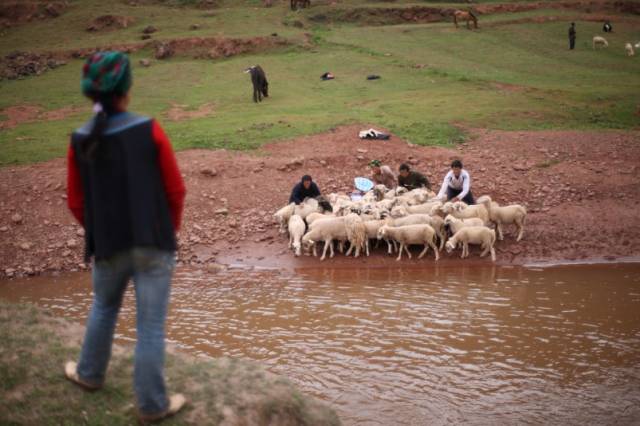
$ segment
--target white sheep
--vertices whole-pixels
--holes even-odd
[[[428,214],[412,214],[407,216],[388,220],[390,225],[395,227],[412,225],[423,224],[428,224],[433,228],[440,242],[439,248],[442,249],[446,240],[445,224],[443,219],[438,216],[432,216]]]
[[[490,221],[495,224],[499,240],[503,240],[503,236],[502,225],[515,224],[518,231],[516,241],[520,241],[523,235],[527,212],[525,207],[517,204],[506,206],[501,206],[497,203],[492,201],[489,195],[485,195],[478,198],[478,202],[485,206],[489,213]]]
[[[604,37],[598,36],[594,36],[592,40],[592,44],[594,51],[596,48],[596,46],[600,45],[604,47],[608,47],[608,43],[606,39]]]
[[[485,226],[489,221],[489,215],[485,206],[481,204],[479,205],[468,205],[461,201],[454,202],[456,203],[447,202],[438,209],[446,215],[450,214],[459,219],[465,219],[475,217],[482,219]]]
[[[496,238],[496,234],[494,230],[484,226],[473,226],[471,227],[464,227],[457,232],[449,239],[445,245],[447,252],[450,253],[455,249],[458,243],[462,243],[462,253],[461,258],[466,258],[469,254],[468,244],[480,245],[483,250],[480,256],[483,257],[490,252],[492,261],[496,260],[494,246]]]
[[[370,254],[370,247],[369,240],[373,239],[377,239],[378,230],[384,225],[388,224],[388,219],[386,220],[374,220],[364,221],[367,239],[366,244],[366,255],[369,256]],[[388,253],[392,255],[392,250],[395,250],[395,244],[392,245],[392,241],[387,239],[386,240],[388,247]]]
[[[319,241],[324,241],[325,243],[322,256],[320,260],[325,260],[327,249],[330,249],[330,257],[334,257],[333,240],[340,242],[341,244],[345,241],[350,241],[351,246],[346,255],[349,255],[354,248],[357,256],[364,246],[366,234],[362,220],[356,215],[348,215],[339,217],[331,217],[324,219],[315,220],[309,227],[309,231],[302,237],[302,244],[306,250],[313,247],[313,255],[317,256],[315,244]]]
[[[483,226],[485,225],[481,218],[473,217],[475,218],[459,219],[452,215],[447,215],[444,220],[444,225],[450,228],[452,234],[454,234],[464,227],[469,226]]]
[[[640,42],[637,42],[634,46],[635,49],[640,49]]]
[[[335,217],[335,215],[331,213],[326,213],[314,212],[309,214],[308,214],[305,219],[304,219],[307,224],[307,225],[311,225],[315,220],[321,219]]]
[[[316,220],[311,224],[307,233],[302,238],[302,243],[306,251],[313,247],[313,255],[317,256],[315,244],[320,241],[324,241],[325,243],[322,256],[320,260],[325,260],[327,249],[330,248],[330,257],[334,257],[333,240],[343,241],[347,240],[347,235],[344,221],[345,217],[337,217],[335,218],[331,218]]]
[[[302,218],[298,215],[292,215],[288,222],[289,240],[289,247],[294,249],[295,256],[300,256],[301,252],[301,239],[305,232],[306,226]]]
[[[361,250],[366,250],[367,238],[366,229],[362,218],[355,214],[350,214],[346,216],[344,221],[346,230],[347,238],[350,244],[350,247],[345,255],[349,257],[351,251],[355,249],[354,256],[359,257]]]
[[[307,198],[300,204],[295,206],[293,214],[299,215],[304,220],[308,214],[315,212],[319,212],[320,208],[319,204],[317,200],[313,198]]]
[[[634,51],[633,45],[630,43],[626,43],[625,45],[625,49],[627,53],[628,56],[634,56],[635,52]]]
[[[440,208],[443,204],[439,201],[434,201],[412,206],[397,206],[391,209],[391,216],[395,218],[406,216],[410,214],[431,214],[436,209]]]
[[[275,220],[279,225],[279,231],[281,234],[286,232],[288,224],[289,218],[293,215],[295,208],[295,203],[292,203],[283,207],[277,211],[274,215]]]
[[[423,224],[421,225],[411,225],[399,227],[393,227],[386,225],[381,227],[378,232],[378,239],[391,238],[400,244],[399,250],[399,254],[396,260],[401,260],[403,248],[405,249],[410,259],[412,257],[407,245],[416,244],[424,244],[424,249],[420,254],[418,258],[422,258],[427,252],[430,246],[435,252],[435,260],[439,260],[439,254],[437,246],[435,244],[435,230],[429,225]]]

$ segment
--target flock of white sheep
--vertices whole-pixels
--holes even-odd
[[[468,205],[462,201],[452,202],[437,199],[434,193],[426,189],[415,189],[411,191],[401,188],[389,190],[383,185],[377,185],[359,200],[355,201],[345,194],[332,193],[326,197],[333,211],[325,211],[317,199],[309,198],[299,205],[292,203],[279,209],[274,215],[282,233],[289,233],[289,245],[297,257],[304,251],[317,256],[317,243],[324,243],[321,260],[325,259],[328,251],[334,257],[334,242],[338,244],[339,251],[344,253],[345,243],[348,243],[347,257],[353,252],[357,258],[362,252],[369,256],[371,240],[386,242],[388,254],[398,253],[397,260],[402,260],[403,249],[410,259],[409,245],[421,245],[425,247],[417,258],[423,258],[430,247],[434,252],[435,260],[439,260],[439,251],[445,248],[448,254],[461,246],[463,259],[469,256],[469,244],[482,246],[481,257],[491,254],[492,261],[496,260],[494,246],[497,238],[503,240],[503,225],[516,225],[518,242],[522,239],[527,212],[524,206],[518,205],[501,206],[486,195],[479,197],[476,205]]]
[[[609,45],[608,41],[604,37],[600,36],[594,36],[592,39],[592,46],[594,50],[599,46],[604,47],[608,47]],[[627,42],[624,46],[627,56],[634,56],[635,52],[634,48],[636,49],[640,49],[640,41],[634,44]]]

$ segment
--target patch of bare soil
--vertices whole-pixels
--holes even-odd
[[[268,37],[240,38],[212,37],[197,37],[164,41],[155,43],[155,55],[156,59],[163,59],[175,56],[189,56],[200,59],[215,59],[223,57],[227,57],[250,52],[259,52],[279,47],[288,45],[287,40],[277,36],[270,36]]]
[[[90,21],[86,28],[86,31],[93,32],[107,31],[127,28],[129,26],[134,22],[134,18],[126,16],[107,15],[103,15],[95,18]]]
[[[78,113],[86,110],[87,108],[67,106],[56,110],[44,111],[42,106],[25,104],[25,105],[12,106],[0,110],[0,119],[7,118],[0,122],[0,130],[13,128],[23,123],[35,122],[38,121],[61,120]]]
[[[0,28],[5,27],[9,27],[19,25],[33,21],[58,17],[68,8],[68,1],[48,1],[26,0],[11,1],[4,0],[0,2]]]
[[[275,35],[266,37],[242,38],[208,37],[199,37],[161,41],[152,41],[107,45],[102,46],[44,53],[20,52],[14,52],[0,58],[0,79],[15,79],[39,74],[66,64],[68,59],[85,58],[100,50],[116,50],[128,53],[133,53],[150,46],[155,49],[155,57],[160,60],[174,56],[187,56],[199,59],[214,59],[252,52],[260,52],[288,45],[290,43],[285,39]]]
[[[640,217],[632,206],[638,205],[640,197],[637,175],[640,170],[640,132],[597,132],[553,131],[531,132],[473,131],[473,141],[452,149],[411,145],[394,136],[390,141],[362,141],[357,136],[358,131],[371,125],[343,127],[330,132],[269,145],[256,154],[225,151],[188,150],[177,154],[188,190],[183,228],[179,236],[179,264],[216,269],[220,263],[292,268],[321,265],[318,259],[305,256],[296,259],[287,247],[287,238],[279,234],[272,217],[274,211],[287,203],[290,190],[303,174],[311,174],[323,192],[352,191],[354,176],[368,176],[367,160],[376,157],[395,168],[402,162],[410,162],[428,177],[434,186],[439,185],[453,158],[461,158],[472,176],[474,195],[488,194],[501,204],[522,203],[529,211],[523,241],[516,243],[511,229],[497,246],[498,263],[521,264],[529,262],[619,258],[640,255]],[[4,277],[85,269],[82,259],[83,231],[74,221],[66,207],[64,158],[45,163],[0,169],[0,274]],[[398,266],[393,257],[378,249],[371,257],[347,258],[339,254],[321,264],[333,267],[371,267]],[[430,267],[433,257],[421,260],[402,260],[403,264]],[[457,264],[459,254],[443,254],[440,263]],[[472,252],[471,262],[488,262]]]
[[[192,119],[203,118],[212,115],[214,110],[213,108],[213,104],[208,103],[206,104],[200,105],[197,109],[193,110],[187,110],[185,105],[173,104],[167,113],[167,118],[172,121],[182,121]]]
[[[66,61],[50,53],[34,53],[17,51],[0,58],[0,80],[5,79],[16,79],[34,75],[39,75],[49,70],[65,65]]]

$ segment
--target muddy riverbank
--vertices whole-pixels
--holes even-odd
[[[501,203],[522,203],[529,211],[523,242],[515,243],[512,233],[496,246],[499,264],[521,264],[534,262],[621,258],[640,255],[640,217],[635,208],[640,199],[637,175],[640,167],[640,132],[593,132],[559,131],[517,132],[471,130],[470,141],[452,149],[411,145],[394,136],[388,141],[361,141],[356,134],[364,126],[341,127],[329,132],[271,144],[256,152],[189,150],[177,154],[188,190],[183,228],[180,233],[179,265],[212,268],[222,263],[284,268],[320,266],[318,259],[308,257],[294,258],[284,237],[278,234],[271,214],[287,202],[290,190],[303,174],[311,174],[324,192],[351,191],[354,177],[369,174],[367,162],[375,157],[395,168],[402,162],[409,162],[438,186],[452,159],[460,157],[471,174],[475,196],[488,194]],[[65,159],[58,159],[44,163],[0,169],[0,278],[87,269],[83,261],[83,232],[66,209]],[[322,266],[368,267],[396,266],[394,259],[379,249],[371,257],[355,259],[341,256],[325,261]],[[433,257],[420,260],[403,260],[403,265],[433,267]],[[440,263],[461,262],[456,255],[444,255]],[[486,262],[473,257],[465,262]]]

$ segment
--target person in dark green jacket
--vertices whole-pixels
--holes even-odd
[[[415,171],[411,170],[409,165],[404,163],[399,166],[398,186],[411,190],[418,188],[424,188],[431,189],[430,183],[426,177],[420,173]]]

